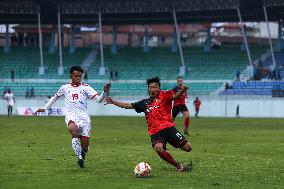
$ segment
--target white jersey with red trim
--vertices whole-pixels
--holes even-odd
[[[90,120],[89,116],[87,112],[87,99],[91,99],[95,98],[98,94],[98,92],[93,89],[93,88],[86,84],[81,84],[77,86],[72,84],[66,84],[60,87],[61,88],[57,91],[56,96],[60,97],[60,96],[64,95],[65,99],[65,111],[66,117],[78,118],[82,119],[83,118],[87,118],[85,119]]]

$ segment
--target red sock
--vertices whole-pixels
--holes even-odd
[[[161,152],[157,152],[160,157],[164,160],[170,164],[174,165],[176,168],[178,164],[177,163],[169,153],[165,150],[166,151]]]
[[[186,130],[189,128],[190,120],[189,116],[188,119],[187,117],[184,121],[184,125]]]

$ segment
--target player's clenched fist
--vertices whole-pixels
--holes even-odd
[[[111,85],[110,83],[106,83],[104,87],[104,92],[109,92]]]

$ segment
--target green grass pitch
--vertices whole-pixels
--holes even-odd
[[[113,189],[134,189],[155,188],[170,189],[201,188],[225,188],[258,188],[284,188],[284,119],[242,119],[208,118],[192,119],[190,128],[191,136],[187,137],[193,146],[193,151],[189,153],[183,152],[168,146],[170,152],[177,161],[188,162],[193,159],[194,167],[193,172],[181,173],[176,172],[173,167],[163,162],[152,149],[144,117],[92,117],[93,128],[90,143],[90,150],[87,156],[86,168],[80,169],[76,163],[76,159],[71,148],[71,139],[64,123],[64,117],[13,117],[9,119],[1,115],[0,120],[0,189],[18,188],[22,189],[67,188],[98,189],[102,188]],[[142,161],[149,163],[152,168],[152,175],[148,178],[134,178],[133,171],[135,165]],[[176,120],[177,128],[182,131],[183,120],[180,118]]]

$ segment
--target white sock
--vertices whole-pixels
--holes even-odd
[[[82,159],[81,152],[82,150],[80,140],[77,138],[72,138],[72,147],[74,151],[76,156],[77,156],[78,159]]]

